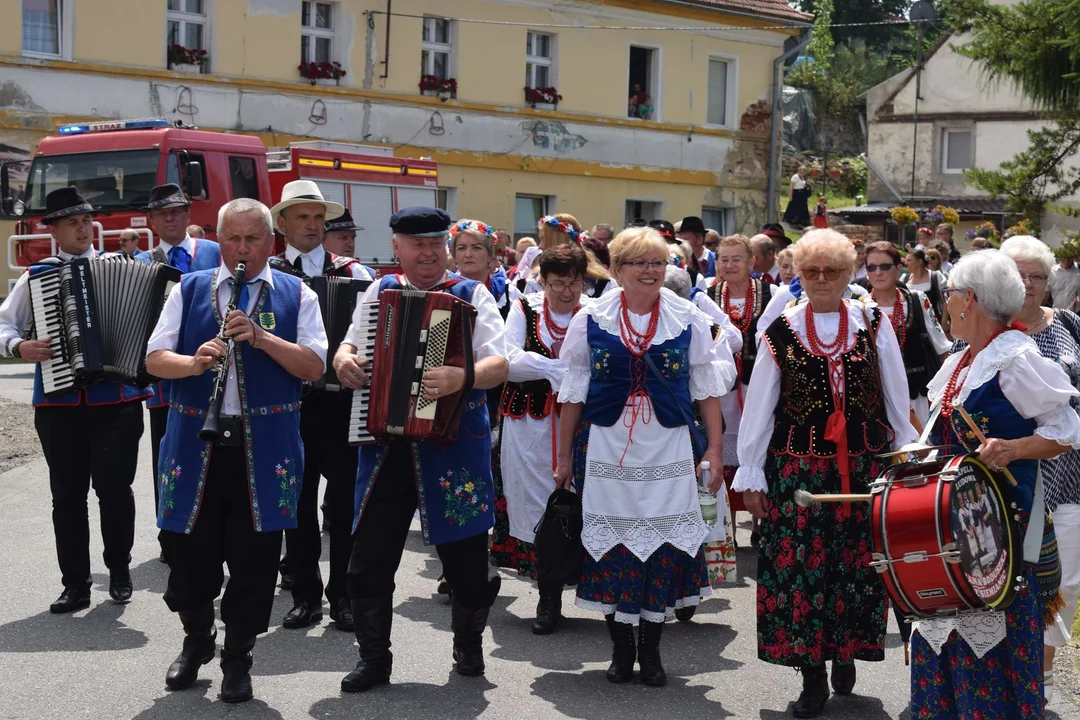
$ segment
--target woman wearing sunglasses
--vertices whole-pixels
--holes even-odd
[[[758,657],[766,662],[800,669],[804,687],[793,708],[794,717],[809,718],[819,715],[830,695],[826,661],[831,661],[831,684],[837,694],[850,694],[856,682],[855,660],[883,661],[887,614],[884,588],[871,567],[869,507],[866,503],[824,504],[804,509],[793,500],[796,489],[817,493],[864,493],[886,465],[876,455],[915,439],[916,433],[909,421],[909,404],[903,360],[892,326],[878,308],[842,299],[857,259],[851,240],[832,230],[810,230],[793,247],[796,269],[808,302],[790,307],[763,334],[761,352],[755,364],[741,426],[734,489],[743,492],[746,506],[762,523],[758,560]]]
[[[916,249],[908,253],[906,260],[907,270],[899,279],[910,290],[923,292],[929,300],[944,330],[949,333],[949,315],[942,291],[946,284],[946,276],[939,271],[932,271],[929,265],[928,252],[921,249]]]
[[[558,396],[561,406],[555,486],[568,487],[572,481],[582,491],[584,568],[577,590],[577,605],[604,613],[614,647],[607,679],[622,684],[632,679],[636,654],[642,684],[657,686],[667,683],[658,648],[664,623],[679,608],[696,605],[711,589],[702,546],[708,532],[699,505],[695,471],[697,460],[708,460],[715,469],[723,462],[720,398],[735,380],[734,364],[725,343],[713,343],[710,319],[690,302],[663,288],[669,247],[654,228],[628,228],[610,243],[611,265],[621,287],[583,308],[570,322],[559,358],[567,365]],[[707,437],[692,439],[693,401],[698,401]],[[716,493],[722,479],[717,472],[709,488]],[[636,649],[633,624],[640,625]]]

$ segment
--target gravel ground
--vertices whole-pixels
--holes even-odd
[[[0,473],[22,465],[41,456],[41,447],[34,426],[34,410],[28,403],[14,401],[0,396]]]

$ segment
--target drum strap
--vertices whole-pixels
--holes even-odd
[[[1023,545],[1025,562],[1034,563],[1039,563],[1044,533],[1045,509],[1043,478],[1040,466],[1037,476],[1032,507],[1027,530],[1024,537]]]

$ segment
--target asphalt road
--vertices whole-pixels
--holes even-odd
[[[148,432],[144,435],[135,489],[138,510],[136,543],[133,553],[134,600],[125,607],[110,603],[95,513],[91,512],[94,583],[91,608],[68,616],[50,616],[48,606],[61,590],[52,537],[47,470],[41,456],[0,476],[0,668],[0,719],[137,718],[141,720],[211,718],[511,718],[515,720],[564,717],[592,720],[628,720],[632,718],[789,718],[789,703],[799,694],[800,678],[793,670],[768,665],[756,659],[754,622],[754,550],[738,551],[740,581],[704,602],[692,624],[668,623],[661,648],[670,683],[665,688],[610,684],[603,678],[611,649],[602,617],[573,608],[571,592],[564,596],[565,619],[554,636],[534,637],[529,628],[537,596],[531,583],[507,574],[485,637],[487,677],[464,678],[452,673],[449,606],[434,593],[439,567],[433,551],[424,547],[416,520],[398,573],[393,638],[395,658],[393,685],[360,695],[341,695],[338,682],[358,659],[352,637],[324,623],[307,631],[282,629],[280,619],[291,607],[290,596],[278,593],[271,629],[256,645],[253,672],[256,700],[234,707],[219,702],[220,674],[216,662],[205,667],[195,688],[175,693],[165,691],[164,674],[183,640],[180,625],[161,600],[168,569],[157,561]],[[907,718],[908,675],[894,624],[885,663],[858,664],[859,679],[853,696],[831,699],[823,718],[857,720]],[[25,365],[0,365],[0,397],[28,403],[31,378]],[[1080,702],[1058,693],[1047,718],[1080,718]],[[739,529],[739,541],[749,544],[746,523]]]

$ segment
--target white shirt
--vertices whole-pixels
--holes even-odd
[[[483,283],[476,283],[471,302],[477,312],[473,333],[474,362],[489,357],[506,357],[503,320],[493,296]],[[376,302],[378,297],[379,283],[373,283],[365,292],[354,312],[353,320],[342,342],[358,347],[361,343],[354,328],[360,317],[362,304]],[[449,274],[445,274],[442,282],[449,278]],[[407,285],[407,278],[401,276]]]
[[[322,360],[324,371],[328,345],[317,295],[301,282],[301,294],[297,322],[297,344],[312,350]],[[147,346],[147,356],[158,350],[176,351],[183,311],[182,284],[178,284],[170,293]],[[235,362],[229,363],[222,408],[223,415],[242,415],[238,389]],[[254,310],[264,282],[274,287],[273,276],[267,263],[255,278],[248,279],[248,307],[243,310],[249,314]],[[218,269],[217,284],[217,299],[219,311],[224,314],[231,292],[232,274],[223,263]],[[213,368],[206,372],[214,372]]]
[[[524,349],[527,331],[525,315],[520,302],[515,301],[511,307],[507,317],[504,335],[509,365],[508,381],[513,382],[524,382],[534,380],[546,380],[557,389],[568,368],[565,362],[559,359],[553,359]],[[530,309],[539,314],[543,312],[544,293],[523,295],[522,301],[529,304]],[[541,340],[551,349],[555,340],[541,317],[538,333]],[[573,313],[552,313],[550,317],[553,323],[560,327],[568,328]],[[580,301],[581,306],[585,307],[591,299],[583,295]]]
[[[716,342],[724,342],[729,352],[734,355],[741,351],[743,344],[743,335],[733,324],[728,316],[706,293],[702,292],[694,295],[691,301],[721,328]]]
[[[1080,267],[1075,264],[1071,268],[1067,269],[1058,264],[1051,269],[1048,287],[1053,299],[1054,308],[1071,310],[1076,306],[1077,298],[1080,293]]]
[[[323,275],[323,268],[325,261],[326,251],[321,244],[308,253],[302,253],[292,245],[286,245],[285,256],[290,265],[294,263],[297,256],[302,258],[303,273],[309,277],[318,277]],[[353,279],[368,280],[374,280],[360,262],[350,264],[350,271]]]
[[[11,292],[0,307],[0,352],[5,356],[12,356],[12,349],[15,343],[23,339],[23,331],[30,325],[32,318],[31,298],[28,286],[29,272],[24,272],[17,281]],[[96,249],[92,247],[81,255],[75,255],[59,250],[57,256],[66,261],[82,258],[92,259],[97,256]]]
[[[793,190],[800,190],[806,187],[806,181],[797,173],[792,176],[790,181],[790,185]]]
[[[194,258],[196,241],[188,235],[185,235],[184,239],[177,245],[171,245],[162,239],[158,245],[167,256],[174,247],[179,247],[185,250],[188,254],[189,258]]]
[[[778,263],[774,263],[774,266],[769,270],[767,274],[771,277],[771,283],[774,285],[779,285],[781,281],[780,272],[780,268]],[[761,277],[764,278],[764,275]]]

